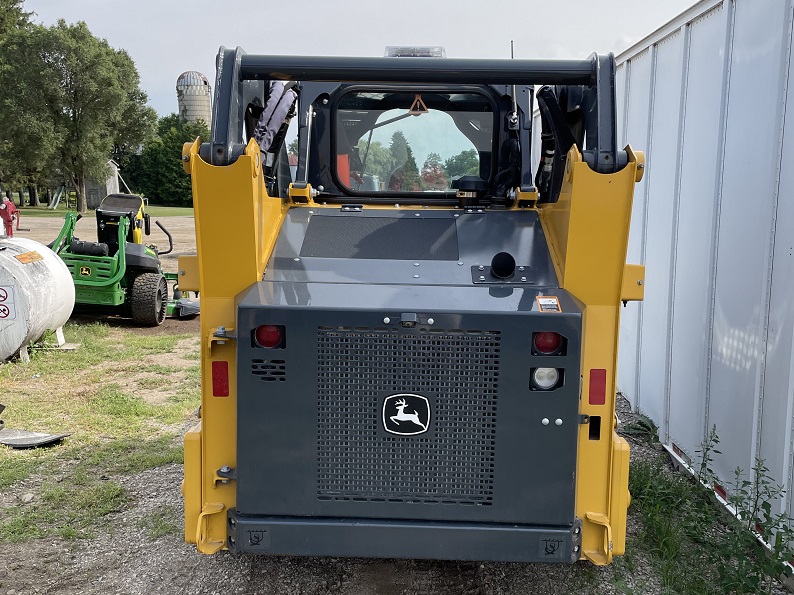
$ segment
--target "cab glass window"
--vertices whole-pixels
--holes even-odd
[[[490,176],[494,129],[493,106],[487,97],[477,93],[382,91],[354,91],[342,97],[336,107],[336,171],[338,182],[351,191],[365,193],[443,193],[451,191],[451,181],[465,175],[479,176],[487,181]]]

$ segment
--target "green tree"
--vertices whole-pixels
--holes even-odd
[[[146,95],[139,87],[139,78],[133,62],[125,51],[112,49],[106,41],[93,36],[84,22],[71,25],[60,19],[57,24],[49,28],[34,26],[11,33],[4,42],[3,52],[7,60],[0,72],[0,88],[16,90],[6,100],[0,112],[0,145],[4,144],[3,155],[17,155],[19,171],[53,168],[55,162],[63,177],[71,180],[77,191],[79,212],[87,211],[85,188],[87,179],[103,179],[107,174],[107,162],[115,146],[138,147],[151,135],[156,116],[154,110],[146,105]]]
[[[377,141],[371,142],[368,148],[365,140],[361,139],[358,144],[359,151],[364,167],[363,173],[367,173],[372,174],[377,177],[379,182],[387,183],[390,175],[394,167],[394,160],[390,150]]]
[[[4,72],[6,60],[14,54],[8,43],[9,36],[29,26],[29,17],[33,14],[22,9],[23,0],[0,0],[0,73]],[[6,138],[12,134],[8,132],[0,135],[0,189],[4,189],[10,186],[19,188],[27,182],[27,177],[20,171],[25,168],[20,166],[20,155],[15,155]],[[0,98],[0,111],[6,110],[13,101],[13,88],[3,87],[4,92]],[[4,196],[6,192],[1,192],[0,196]]]
[[[298,155],[298,142],[299,140],[297,136],[293,141],[289,143],[287,150],[288,154]]]
[[[25,28],[29,23],[29,17],[34,13],[23,11],[24,0],[0,0],[0,40],[9,33],[14,30]]]
[[[447,188],[447,182],[445,173],[441,161],[441,156],[437,153],[431,151],[428,155],[423,165],[421,173],[422,182],[425,189],[443,190]]]
[[[407,153],[405,165],[403,167],[403,186],[405,190],[413,191],[417,191],[421,190],[421,186],[419,172],[413,152],[410,146],[406,144],[406,149]]]
[[[389,149],[392,154],[393,162],[394,166],[401,166],[406,162],[408,154],[407,150],[408,148],[408,142],[404,134],[401,130],[397,130],[392,135]]]
[[[443,167],[448,178],[454,178],[466,175],[479,175],[479,157],[478,152],[474,149],[463,151],[457,155],[445,160]]]
[[[157,125],[157,136],[146,145],[141,153],[130,160],[127,170],[131,186],[157,203],[176,206],[192,206],[191,180],[184,172],[181,161],[182,147],[185,142],[192,141],[197,137],[209,139],[209,130],[202,120],[196,123],[183,122],[176,113],[161,117]]]
[[[420,191],[422,188],[418,168],[411,147],[406,144],[406,157],[405,162],[392,173],[388,182],[388,190],[397,191]]]

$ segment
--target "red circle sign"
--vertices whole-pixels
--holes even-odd
[[[0,304],[0,319],[4,319],[8,317],[10,313],[10,311],[8,307]]]
[[[0,287],[0,302],[4,301],[8,298],[8,294],[5,288]]]

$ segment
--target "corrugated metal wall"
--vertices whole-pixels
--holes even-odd
[[[794,486],[792,453],[794,400],[794,91],[787,88],[794,79],[794,63],[791,59],[794,0],[704,0],[617,58],[618,139],[646,152],[647,166],[644,181],[636,186],[628,262],[646,264],[645,302],[631,303],[622,310],[618,386],[634,406],[658,423],[661,440],[682,450],[696,462],[698,449],[712,426],[716,426],[722,453],[714,463],[715,471],[727,483],[737,467],[749,471],[757,455],[764,458],[774,478],[790,492]],[[794,513],[792,496],[780,505]]]

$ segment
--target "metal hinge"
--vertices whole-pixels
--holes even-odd
[[[235,469],[225,465],[216,471],[214,479],[215,483],[227,484],[230,481],[236,481],[236,469]]]
[[[213,345],[224,345],[228,341],[236,341],[237,337],[233,328],[227,328],[223,326],[220,326],[211,330],[207,345],[207,357],[211,357]]]
[[[580,414],[579,417],[579,424],[582,425],[586,425],[590,423],[590,416],[585,414]]]

